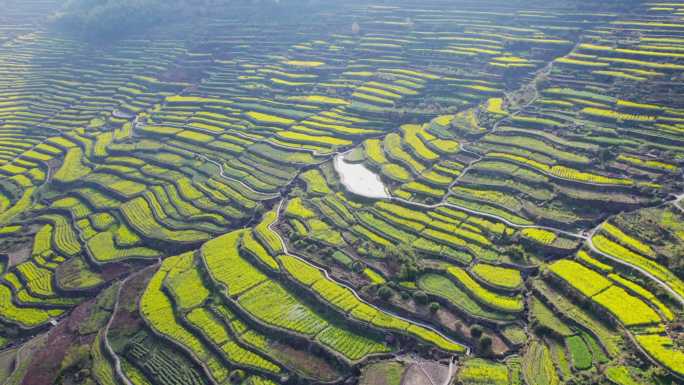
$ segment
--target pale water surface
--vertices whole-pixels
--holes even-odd
[[[351,192],[358,195],[370,198],[381,199],[389,199],[390,197],[385,186],[378,175],[369,169],[364,165],[360,163],[352,163],[346,162],[344,158],[345,154],[340,154],[335,157],[334,163],[335,169],[340,177],[342,184]]]

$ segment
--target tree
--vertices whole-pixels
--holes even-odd
[[[384,250],[384,255],[390,263],[398,265],[399,269],[399,278],[403,280],[413,280],[418,274],[420,270],[417,262],[418,258],[414,249],[411,245],[404,243],[387,246]]]
[[[230,382],[233,384],[239,384],[243,382],[246,377],[246,373],[242,370],[240,369],[236,369],[230,373]]]
[[[490,336],[483,336],[479,341],[478,345],[479,349],[479,351],[483,354],[487,354],[491,352],[492,342],[493,342]]]
[[[440,304],[436,302],[432,302],[431,304],[430,302],[429,308],[431,313],[436,313],[440,308]]]
[[[602,148],[599,153],[599,158],[602,164],[608,163],[614,157],[612,152],[612,148],[608,147],[604,148]]]
[[[388,300],[392,297],[393,293],[393,292],[389,287],[382,285],[378,290],[378,295],[383,301],[387,301]]]
[[[477,324],[476,324],[472,326],[470,330],[470,334],[473,338],[478,339],[482,336],[483,331],[481,327]]]
[[[506,249],[506,253],[510,256],[512,260],[517,261],[523,261],[525,257],[525,254],[521,245],[517,245],[509,247]]]

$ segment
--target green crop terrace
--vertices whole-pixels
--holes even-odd
[[[675,384],[684,381],[683,313],[684,299],[684,80],[684,3],[634,0],[608,2],[467,0],[320,1],[198,2],[183,9],[181,0],[167,3],[176,15],[127,10],[141,25],[120,36],[94,37],[96,30],[76,32],[58,23],[68,8],[56,0],[7,0],[0,15],[0,384],[195,385],[420,385]]]

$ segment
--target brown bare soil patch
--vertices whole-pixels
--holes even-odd
[[[27,260],[31,255],[32,248],[31,244],[27,243],[18,246],[17,248],[8,251],[7,253],[9,260],[8,267],[15,266]]]
[[[433,385],[429,378],[425,374],[420,368],[417,364],[411,364],[404,374],[401,385]],[[435,385],[441,385],[440,383]]]
[[[45,346],[40,349],[33,354],[25,377],[22,382],[22,385],[42,385],[54,383],[60,373],[62,364],[70,349],[82,345],[90,345],[95,338],[95,334],[79,335],[79,325],[85,321],[89,316],[95,302],[94,298],[76,307],[70,314],[70,315],[49,332]]]
[[[438,385],[442,385],[447,381],[449,373],[448,366],[442,365],[438,363],[432,362],[424,362],[419,364],[422,368],[427,374],[434,384]]]
[[[4,383],[7,378],[11,373],[14,368],[15,361],[17,349],[9,349],[0,353],[0,383]]]
[[[323,359],[315,356],[309,352],[304,350],[292,348],[291,346],[276,342],[270,346],[271,352],[275,358],[287,366],[297,370],[311,378],[326,381],[332,381],[340,377],[340,373]]]
[[[154,267],[149,267],[140,274],[128,280],[120,292],[118,308],[110,327],[108,337],[114,350],[118,351],[124,347],[129,338],[139,330],[144,327],[144,321],[140,318],[137,307],[139,299],[147,284],[156,270]]]
[[[370,365],[364,368],[362,374],[359,385],[400,385],[403,374],[406,368],[403,363],[391,361],[389,362],[382,362]]]

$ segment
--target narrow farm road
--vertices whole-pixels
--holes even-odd
[[[117,290],[114,307],[111,315],[105,327],[104,334],[104,343],[108,353],[114,361],[114,367],[116,374],[124,385],[134,385],[128,378],[123,371],[121,367],[121,361],[109,343],[108,334],[114,319],[118,311],[120,303],[120,296],[121,292],[126,285],[128,281],[147,271],[149,269],[157,269],[161,263],[161,259],[155,264],[147,267],[129,276],[119,283],[119,286]]]
[[[263,192],[255,190],[243,182],[231,177],[227,176],[224,171],[223,165],[219,162],[213,160],[202,154],[194,153],[195,155],[212,164],[216,166],[219,170],[219,175],[224,179],[233,181],[238,183],[246,189],[253,193],[258,195],[262,195],[266,196],[271,199],[275,199],[281,195],[278,193],[273,193]]]
[[[574,238],[583,240],[588,247],[595,253],[613,261],[631,268],[639,272],[649,279],[655,282],[669,293],[684,307],[684,298],[675,291],[664,282],[644,269],[620,258],[606,253],[600,250],[593,244],[592,237],[600,228],[603,224],[600,224],[594,228],[586,232],[578,233],[574,233],[551,227],[532,225],[522,225],[511,222],[506,219],[496,215],[481,212],[457,205],[448,203],[441,203],[433,205],[429,205],[418,203],[395,197],[392,197],[391,200],[428,209],[433,209],[441,206],[450,207],[473,214],[497,220],[511,227],[519,229],[539,229],[551,231]],[[677,207],[682,208],[678,204],[679,200],[672,201]]]
[[[120,359],[111,346],[109,342],[108,335],[111,325],[115,317],[119,307],[120,294],[123,288],[125,283],[132,277],[136,275],[136,274],[130,276],[121,282],[118,287],[116,295],[114,308],[110,317],[105,327],[103,335],[104,344],[107,351],[110,356],[114,361],[114,366],[115,372],[120,381],[125,385],[134,385],[123,372],[121,365]]]
[[[263,195],[267,196],[267,199],[275,199],[281,195],[278,193],[273,193],[263,192],[255,190],[243,182],[239,180],[229,176],[225,174],[223,166],[221,163],[214,160],[203,154],[197,153],[192,153],[193,155],[198,157],[212,164],[218,168],[220,177],[224,179],[229,180],[235,182],[239,184],[244,188],[253,193],[257,195]],[[145,126],[145,124],[138,121],[137,115],[133,122],[134,130]]]
[[[435,209],[441,207],[450,207],[469,213],[469,214],[481,216],[499,221],[511,227],[519,229],[539,229],[551,231],[574,238],[581,239],[586,239],[586,236],[581,233],[575,233],[553,227],[534,225],[525,225],[514,223],[507,219],[497,215],[479,211],[462,206],[451,203],[440,203],[429,205],[411,201],[405,199],[392,196],[390,200],[426,209]]]
[[[593,234],[599,229],[601,224],[590,232],[590,236],[586,237],[586,244],[591,250],[593,252],[617,263],[627,266],[632,269],[637,271],[660,286],[669,293],[684,307],[684,298],[675,291],[668,285],[660,279],[644,269],[600,250],[595,246],[592,240]]]
[[[114,361],[114,371],[124,385],[134,385],[126,376],[121,368],[121,361],[116,353],[112,347],[109,343],[109,339],[107,336],[109,333],[109,328],[111,327],[117,312],[119,309],[119,298],[121,295],[121,291],[123,288],[125,283],[132,277],[137,274],[134,274],[119,283],[119,287],[116,291],[116,298],[114,302],[114,310],[112,310],[112,314],[109,318],[103,334],[104,344],[108,354]]]
[[[418,367],[430,383],[432,385],[436,385],[430,374],[426,371],[422,364],[417,364]]]
[[[456,362],[455,364],[455,359],[451,358],[449,362],[448,374],[443,384],[441,385],[450,385],[452,382],[453,377],[456,375],[457,367]]]

